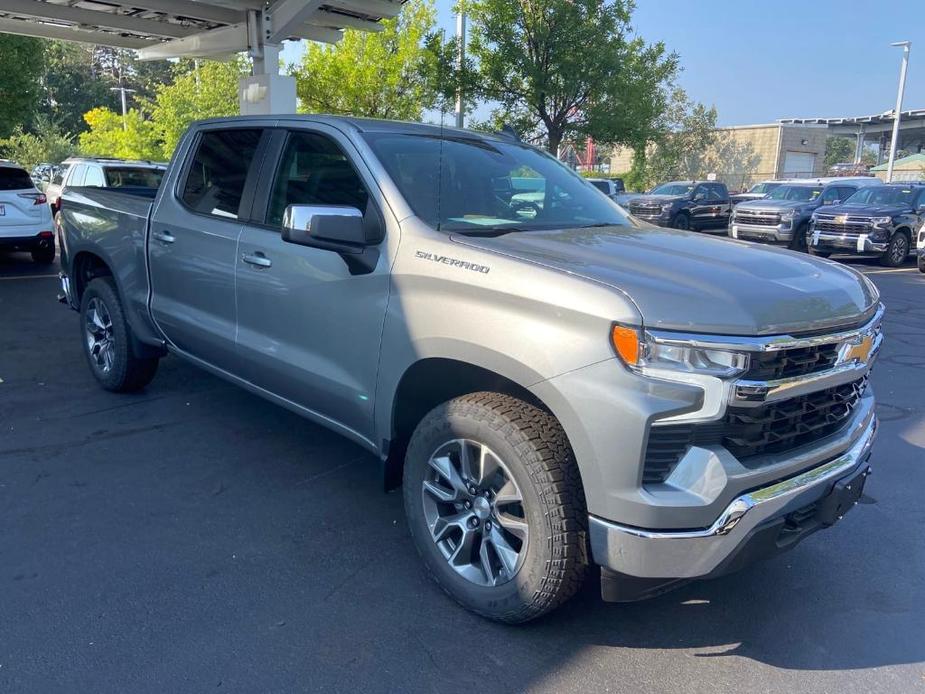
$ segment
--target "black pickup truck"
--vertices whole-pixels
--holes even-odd
[[[842,204],[821,209],[812,215],[808,244],[810,253],[826,257],[835,253],[879,258],[882,265],[894,268],[903,264],[914,247],[914,233],[925,221],[925,185],[916,183],[896,183],[862,188]]]
[[[676,181],[659,185],[647,194],[629,200],[629,211],[635,217],[658,226],[689,230],[724,229],[728,226],[731,210],[730,197],[725,183],[710,181]]]

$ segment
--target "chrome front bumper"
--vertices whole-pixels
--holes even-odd
[[[632,577],[659,579],[689,579],[707,576],[716,570],[748,541],[751,533],[764,523],[783,516],[825,496],[831,483],[853,472],[867,460],[876,433],[877,419],[871,416],[865,429],[848,450],[828,462],[784,480],[742,495],[732,501],[708,528],[674,531],[648,530],[622,525],[591,516],[589,522],[589,533],[594,561],[603,567]]]
[[[867,234],[840,234],[826,233],[813,231],[809,238],[809,248],[822,248],[849,253],[884,253],[887,249],[889,243],[879,243],[871,241]]]
[[[730,224],[730,237],[745,240],[755,240],[780,243],[786,243],[792,240],[793,236],[793,229],[790,223],[782,223],[774,226],[764,225],[740,224],[733,219]]]

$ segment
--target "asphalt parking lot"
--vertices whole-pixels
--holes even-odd
[[[887,309],[885,346],[874,376],[882,425],[872,462],[875,468],[864,503],[831,531],[811,537],[791,553],[724,579],[694,584],[646,603],[605,606],[593,579],[578,598],[544,620],[519,627],[498,626],[462,611],[425,578],[405,528],[400,494],[383,494],[376,460],[351,443],[173,358],[165,360],[152,386],[136,396],[113,395],[97,388],[82,358],[77,315],[54,302],[58,286],[51,269],[36,270],[24,254],[0,259],[0,692],[405,691],[786,692],[925,692],[925,327],[925,277],[912,266],[888,271],[871,262],[854,262],[880,287]]]

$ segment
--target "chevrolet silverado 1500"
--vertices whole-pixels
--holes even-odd
[[[402,485],[410,535],[432,577],[463,606],[493,619],[517,623],[545,614],[576,592],[589,566],[601,566],[603,597],[609,600],[638,600],[689,580],[722,574],[785,549],[841,518],[861,496],[877,422],[868,375],[880,345],[882,308],[875,286],[852,269],[786,250],[652,226],[634,218],[551,156],[509,137],[423,125],[336,117],[297,116],[198,122],[185,134],[157,191],[68,188],[61,202],[64,301],[80,312],[80,335],[91,371],[105,389],[127,392],[147,386],[165,354],[176,355],[352,439],[382,460],[388,486]],[[516,198],[528,178],[535,202]]]

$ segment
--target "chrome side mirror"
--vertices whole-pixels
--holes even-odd
[[[332,206],[295,204],[287,207],[284,213],[282,237],[284,241],[300,245],[313,246],[322,246],[327,244],[357,246],[367,246],[366,232],[363,222],[363,214],[358,208],[343,206]]]

